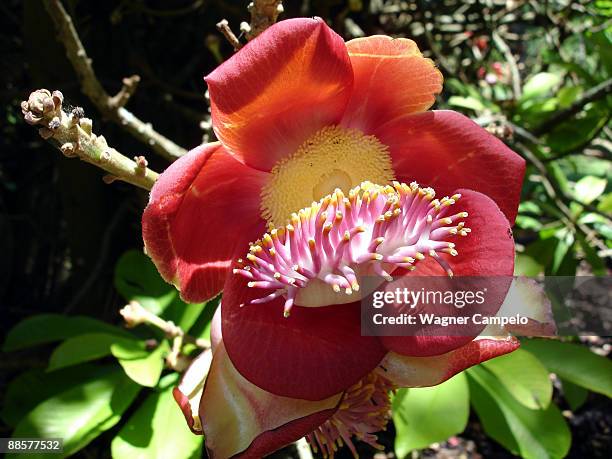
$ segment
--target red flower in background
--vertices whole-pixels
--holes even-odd
[[[259,457],[317,429],[311,440],[327,448],[338,439],[361,433],[367,441],[386,419],[380,404],[390,387],[435,385],[472,365],[517,348],[513,338],[443,337],[404,337],[382,338],[361,336],[357,276],[371,273],[382,277],[416,268],[423,275],[513,275],[514,245],[508,231],[516,215],[525,161],[466,117],[451,111],[427,111],[441,89],[442,75],[410,40],[376,36],[345,42],[319,19],[294,19],[275,24],[208,76],[214,130],[221,142],[198,147],[169,167],[156,182],[142,220],[145,247],[164,278],[176,285],[185,301],[204,301],[224,290],[222,314],[215,320],[219,326],[211,369],[202,393],[202,359],[189,372],[177,396],[193,428],[197,427],[191,413],[196,411],[212,457]],[[433,189],[405,184],[416,181],[452,197],[436,200]],[[367,422],[358,413],[376,412]],[[248,242],[262,238],[249,249]],[[504,294],[495,299],[501,305]]]

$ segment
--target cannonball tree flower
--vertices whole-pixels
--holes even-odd
[[[223,339],[218,339],[207,380],[176,394],[186,413],[198,406],[197,422],[189,415],[190,424],[203,430],[212,457],[258,457],[311,432],[312,441],[330,455],[338,442],[348,442],[353,435],[374,443],[370,435],[383,425],[387,410],[379,408],[390,387],[435,385],[473,364],[516,349],[517,341],[509,337],[379,337],[360,336],[359,276],[374,275],[385,281],[391,274],[509,276],[513,273],[514,247],[510,226],[516,217],[525,161],[465,116],[451,111],[427,111],[441,89],[442,75],[410,40],[376,36],[345,42],[319,19],[294,19],[277,23],[206,77],[210,94],[214,130],[220,142],[199,146],[167,169],[155,185],[143,217],[143,233],[146,249],[165,279],[177,286],[186,301],[204,301],[224,290],[222,311],[219,318]],[[495,301],[501,305],[504,295],[497,295]]]

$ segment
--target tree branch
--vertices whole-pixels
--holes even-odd
[[[248,40],[255,38],[267,28],[275,23],[280,13],[284,11],[282,0],[253,0],[248,6],[251,17],[250,23],[247,30],[244,30]]]
[[[186,153],[184,149],[154,130],[150,123],[145,123],[123,107],[135,90],[140,78],[136,75],[124,79],[122,88],[117,95],[111,97],[104,89],[96,76],[92,66],[92,61],[88,56],[78,35],[71,18],[64,8],[60,0],[44,0],[44,4],[55,25],[59,35],[59,39],[65,47],[67,56],[78,76],[83,93],[87,96],[101,113],[120,126],[136,138],[149,146],[157,153],[170,160],[174,160]]]
[[[537,136],[540,136],[550,131],[557,125],[569,119],[581,111],[585,105],[589,103],[605,97],[612,92],[612,79],[609,79],[586,91],[581,97],[568,107],[565,109],[557,112],[533,130],[532,133]]]
[[[261,34],[267,28],[272,25],[277,21],[278,17],[284,10],[281,0],[253,0],[248,6],[251,18],[250,23],[244,22],[240,23],[240,29],[246,36],[247,40],[251,40]],[[225,37],[237,52],[243,45],[233,32],[227,20],[225,18],[216,24],[217,28]]]
[[[106,171],[110,174],[104,177],[105,182],[109,183],[115,180],[121,180],[144,189],[150,190],[159,175],[147,167],[146,159],[142,156],[137,157],[132,160],[118,152],[116,149],[109,147],[104,137],[95,135],[92,131],[92,121],[84,116],[83,110],[78,107],[67,113],[62,109],[63,97],[62,93],[58,91],[51,92],[45,88],[31,93],[28,100],[21,103],[22,112],[27,123],[36,126],[40,126],[39,133],[44,139],[50,141],[67,157],[77,157]]]

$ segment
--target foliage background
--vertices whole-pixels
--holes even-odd
[[[515,236],[519,253],[516,273],[536,275],[610,274],[612,246],[612,174],[610,148],[610,80],[612,76],[611,3],[606,1],[433,0],[429,1],[372,0],[286,0],[284,18],[303,15],[324,17],[345,39],[379,33],[413,38],[425,54],[435,59],[445,76],[445,89],[436,107],[460,110],[503,139],[527,159],[529,164]],[[104,185],[99,170],[60,155],[21,120],[19,102],[38,87],[62,90],[69,104],[81,106],[94,121],[94,131],[104,135],[112,146],[131,155],[145,154],[154,170],[163,170],[168,164],[98,113],[84,95],[40,0],[7,0],[0,3],[2,66],[0,145],[0,293],[2,308],[0,331],[4,336],[15,323],[41,313],[90,316],[108,324],[122,324],[117,311],[131,298],[149,298],[153,306],[176,315],[177,306],[171,292],[151,274],[141,258],[140,216],[147,194],[122,183]],[[138,73],[143,79],[128,108],[180,145],[189,148],[211,137],[203,77],[233,52],[214,25],[226,17],[236,32],[239,22],[247,20],[246,2],[214,0],[147,0],[92,2],[70,0],[63,2],[73,19],[101,82],[110,94],[118,91],[123,77]],[[611,449],[611,403],[604,395],[583,393],[577,385],[574,401],[557,377],[553,398],[563,411],[574,436],[570,457],[606,457]],[[486,439],[481,421],[472,412],[464,436],[418,454],[482,454],[490,458],[511,456],[500,444],[527,457],[559,457],[564,454],[534,455],[505,439]],[[151,416],[166,408],[164,391],[176,378],[169,372],[153,392],[133,389],[135,404],[128,403],[115,425],[78,453],[87,457],[108,457],[112,440],[140,406]],[[124,381],[123,373],[109,370],[113,362],[129,353],[145,352],[129,343],[97,363],[71,367],[57,382],[60,391],[84,376],[99,375],[96,386],[85,386],[76,397],[108,393],[107,404],[120,403],[103,386]],[[54,346],[44,345],[0,354],[0,393],[10,390],[9,382],[24,372],[38,371],[38,381],[51,388],[53,378],[42,375]],[[598,360],[593,365],[599,369],[585,387],[609,395],[612,384],[610,367]],[[173,318],[205,335],[207,308],[201,306]],[[0,437],[9,437],[18,418],[7,418],[8,395],[4,402]],[[592,338],[587,344],[600,355],[608,355],[610,341]],[[40,394],[21,399],[21,417],[34,407],[24,400],[45,400]],[[469,385],[486,384],[487,375],[470,375]],[[393,449],[394,429],[382,437],[389,452]],[[136,330],[137,339],[156,338],[150,330]],[[92,331],[121,335],[120,328],[99,330],[97,322]],[[34,392],[41,390],[32,379],[21,382]],[[161,458],[165,452],[161,440],[155,452]],[[46,332],[54,327],[50,321],[39,324]],[[528,426],[537,438],[539,426]],[[64,356],[75,357],[70,348]],[[96,435],[83,433],[91,441]]]

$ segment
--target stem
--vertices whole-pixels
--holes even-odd
[[[540,136],[548,132],[561,123],[572,117],[582,110],[585,105],[607,96],[612,92],[612,79],[609,79],[588,90],[577,100],[569,107],[556,113],[545,121],[532,131],[533,135]]]
[[[67,157],[77,157],[106,171],[110,174],[104,177],[105,182],[109,183],[115,180],[121,180],[149,191],[158,177],[157,173],[148,168],[146,159],[142,156],[135,157],[133,161],[108,145],[105,138],[92,133],[92,120],[85,118],[82,108],[75,108],[71,113],[67,113],[62,109],[63,95],[58,91],[51,92],[43,88],[30,94],[28,101],[23,101],[21,105],[23,115],[28,124],[41,126],[39,133],[44,139],[49,141],[53,144]]]
[[[210,349],[210,342],[205,339],[193,337],[184,333],[182,329],[171,321],[167,321],[154,314],[135,301],[132,301],[119,311],[125,321],[127,326],[131,328],[141,324],[146,324],[151,325],[163,331],[167,337],[173,340],[176,345],[177,342],[179,347],[184,343],[191,343],[203,349]]]
[[[96,76],[92,66],[92,61],[88,56],[75,28],[72,20],[64,8],[60,0],[43,0],[46,8],[54,23],[59,35],[59,39],[65,47],[67,56],[79,78],[82,91],[92,102],[101,113],[139,140],[149,146],[157,153],[170,160],[174,160],[185,154],[187,151],[154,130],[150,123],[145,123],[123,107],[134,92],[140,78],[136,75],[124,79],[122,88],[117,95],[111,97],[104,89]]]

